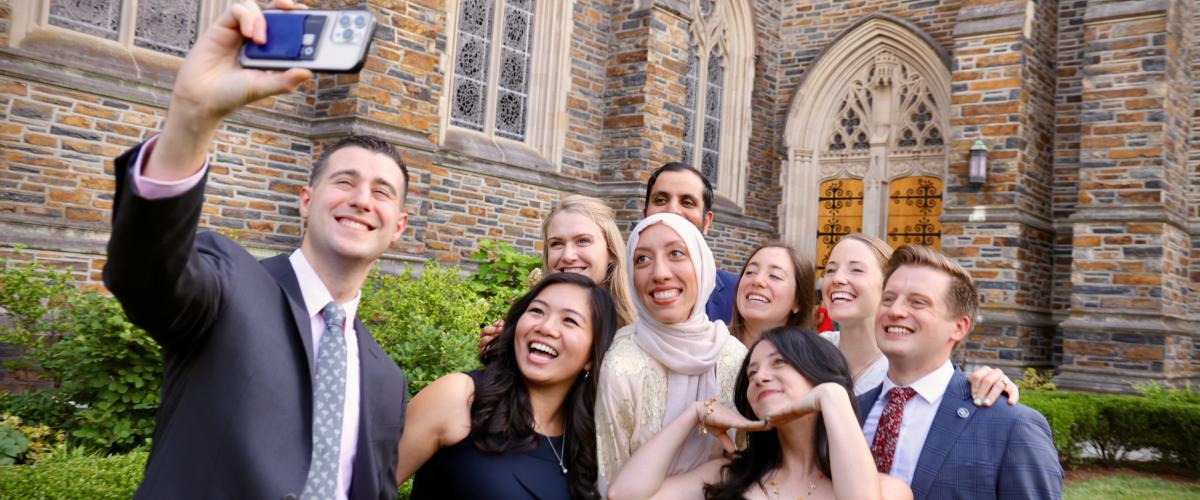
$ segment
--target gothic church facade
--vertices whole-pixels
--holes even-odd
[[[625,231],[639,218],[645,177],[667,161],[690,161],[715,183],[717,196],[710,243],[725,269],[738,270],[750,250],[767,239],[784,239],[822,263],[832,244],[852,230],[876,234],[892,244],[919,243],[937,247],[970,270],[984,294],[984,314],[959,354],[966,361],[1011,369],[1054,368],[1061,387],[1126,392],[1130,382],[1200,380],[1200,30],[1200,6],[1189,0],[358,0],[310,0],[313,7],[368,7],[381,21],[368,62],[358,75],[321,75],[296,93],[263,101],[226,121],[213,147],[203,227],[225,232],[264,256],[296,247],[302,230],[294,195],[307,181],[310,161],[324,145],[353,133],[378,134],[401,146],[412,171],[410,229],[383,262],[388,270],[430,259],[466,265],[480,238],[503,240],[529,252],[541,251],[539,222],[558,198],[574,192],[603,198],[617,210]],[[112,157],[149,137],[160,127],[180,57],[231,0],[0,0],[0,255],[59,263],[92,287],[98,284],[112,200]],[[986,176],[971,178],[968,156],[977,143],[987,148]]]

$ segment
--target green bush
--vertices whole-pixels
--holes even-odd
[[[1157,450],[1163,460],[1183,467],[1200,475],[1200,450],[1195,447],[1200,441],[1200,404],[1132,396],[1036,391],[1022,392],[1021,401],[1044,414],[1051,427],[1056,447],[1062,460],[1069,465],[1078,462],[1081,444],[1090,444],[1099,452],[1101,461],[1111,464],[1121,460],[1125,451],[1146,448]]]
[[[0,465],[10,465],[15,463],[20,460],[29,449],[30,445],[29,439],[17,428],[4,424],[0,424]]]
[[[1145,384],[1135,384],[1131,386],[1139,393],[1146,398],[1164,401],[1171,401],[1183,403],[1200,404],[1200,392],[1193,389],[1190,382],[1185,383],[1184,387],[1175,387],[1170,385],[1157,383],[1152,381]]]
[[[148,454],[144,452],[134,452],[127,454],[104,457],[75,453],[64,453],[33,465],[0,465],[0,498],[25,499],[127,499],[131,497],[140,483]]]
[[[158,405],[161,374],[161,350],[146,333],[129,322],[115,299],[71,286],[68,274],[36,263],[7,262],[6,268],[0,272],[0,305],[8,314],[11,323],[0,329],[0,342],[25,348],[26,357],[12,362],[14,368],[35,369],[41,378],[53,382],[53,388],[3,398],[4,411],[30,421],[66,431],[74,442],[89,449],[107,452],[127,451],[148,443],[153,431],[154,415]]]
[[[374,272],[364,285],[359,314],[383,349],[407,374],[412,395],[444,374],[472,369],[478,366],[476,345],[482,325],[486,323],[490,304],[475,293],[468,279],[461,277],[457,268],[440,266],[433,262],[427,262],[420,276],[415,276],[410,268],[398,276]]]
[[[55,453],[65,449],[65,433],[61,431],[56,431],[43,424],[27,424],[20,418],[14,415],[7,415],[0,419],[0,428],[7,426],[20,432],[28,440],[28,446],[24,453],[17,458],[16,463],[25,464],[35,463],[51,456]]]
[[[511,304],[530,287],[531,273],[535,281],[541,274],[533,272],[542,265],[541,255],[527,255],[516,250],[506,243],[484,239],[479,242],[479,249],[471,255],[472,259],[478,262],[477,271],[471,278],[471,287],[479,296],[487,300],[490,305],[490,309],[485,316],[491,321],[502,319]]]

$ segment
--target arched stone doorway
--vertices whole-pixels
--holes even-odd
[[[823,266],[830,248],[844,235],[858,230],[881,237],[894,246],[912,242],[940,248],[940,216],[943,182],[947,164],[947,142],[950,78],[945,56],[924,36],[902,21],[878,14],[864,19],[841,35],[814,64],[790,108],[785,129],[786,158],[782,167],[783,198],[780,231],[785,240],[814,255],[819,266]]]

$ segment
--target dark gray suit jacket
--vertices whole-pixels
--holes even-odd
[[[135,148],[116,159],[116,194],[104,281],[134,323],[143,328],[164,348],[164,381],[152,448],[137,499],[233,498],[278,499],[299,495],[305,483],[311,452],[312,377],[314,365],[310,322],[295,274],[285,254],[259,262],[236,243],[216,233],[195,233],[204,198],[204,182],[179,197],[156,200],[143,199],[132,191],[127,172],[139,149]],[[350,498],[395,498],[396,451],[404,420],[407,386],[403,373],[381,349],[361,322],[356,320],[361,372],[360,421]]]
[[[979,408],[972,405],[968,379],[956,368],[935,415],[917,463],[911,486],[915,500],[932,499],[1062,499],[1063,473],[1047,422],[1040,413],[1023,405],[1009,406],[1006,398],[1002,398],[990,407]],[[865,421],[882,390],[882,385],[859,396],[860,425]]]

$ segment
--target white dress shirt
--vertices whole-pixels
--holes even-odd
[[[357,337],[353,325],[361,295],[361,291],[353,299],[341,305],[346,315],[343,329],[346,347],[346,389],[344,401],[337,490],[339,500],[347,499],[352,477],[359,427],[360,373]],[[319,355],[320,339],[327,326],[320,312],[333,299],[325,286],[299,249],[291,254],[289,259],[298,281],[310,321],[314,361]],[[144,160],[157,142],[156,136],[146,142],[139,153],[132,171],[132,184],[138,195],[147,199],[161,199],[180,195],[195,186],[203,177],[208,165],[207,161],[190,177],[175,181],[161,181],[143,176]]]
[[[947,359],[943,365],[908,386],[915,390],[916,395],[906,402],[903,412],[890,474],[910,485],[919,459],[938,406],[954,373],[953,364]],[[887,394],[889,390],[898,386],[885,375],[881,392],[864,421],[863,432],[868,444],[873,443],[875,433],[882,413],[887,404]]]

